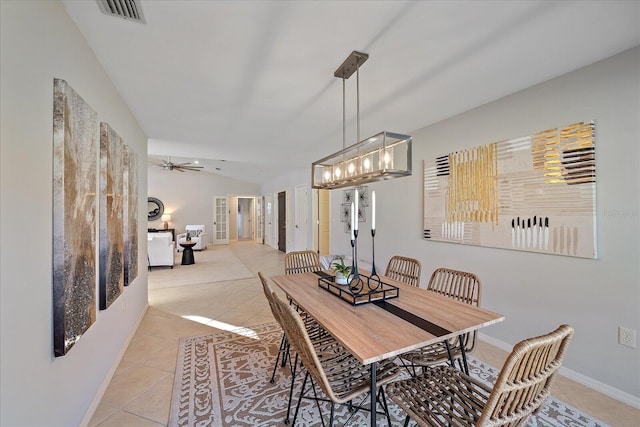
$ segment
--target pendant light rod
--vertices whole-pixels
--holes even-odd
[[[356,109],[357,111],[357,137],[356,142],[360,142],[360,112],[359,91],[359,66],[360,65],[356,64],[356,81],[357,97],[356,95],[357,101]]]

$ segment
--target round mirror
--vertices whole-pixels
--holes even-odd
[[[164,211],[164,206],[162,202],[158,199],[153,197],[148,197],[148,221],[153,221],[159,219],[162,215]]]

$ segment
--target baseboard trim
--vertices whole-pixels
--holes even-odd
[[[86,427],[88,426],[100,403],[127,349],[146,313],[149,308],[148,303],[140,315],[121,349],[119,354],[104,380],[101,386],[98,390],[93,400],[85,413],[85,414],[79,425],[81,427]]]
[[[596,380],[592,378],[562,366],[560,366],[559,374],[569,379],[610,397],[623,403],[640,410],[640,398]],[[512,345],[511,345],[479,332],[479,339],[508,353],[512,351]]]

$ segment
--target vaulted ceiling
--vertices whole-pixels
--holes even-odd
[[[149,156],[171,157],[173,162],[200,160],[208,171],[259,183],[291,168],[308,167],[311,162],[342,148],[342,81],[332,74],[354,49],[370,54],[360,71],[360,108],[361,140],[382,130],[407,133],[597,61],[640,44],[640,1],[191,1],[139,1],[147,23],[143,24],[102,14],[96,1],[63,0],[64,5],[149,138]],[[347,146],[356,142],[356,76],[346,80]]]

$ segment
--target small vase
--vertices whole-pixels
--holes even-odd
[[[342,285],[347,285],[348,283],[348,277],[343,274],[339,272],[337,272],[336,275],[336,283]]]

